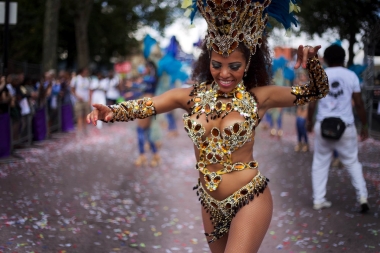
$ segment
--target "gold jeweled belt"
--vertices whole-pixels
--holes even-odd
[[[241,171],[245,169],[257,169],[258,167],[258,162],[253,160],[247,163],[238,162],[233,164],[224,163],[223,165],[223,169],[220,170],[215,172],[211,172],[206,168],[206,164],[202,161],[197,163],[196,165],[196,169],[200,171],[203,175],[204,173],[204,178],[206,182],[205,187],[210,191],[215,191],[221,182],[222,180],[222,175],[228,173],[230,173],[234,171]]]

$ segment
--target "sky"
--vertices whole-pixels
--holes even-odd
[[[193,43],[197,42],[199,38],[203,38],[206,32],[207,26],[206,22],[202,19],[194,19],[195,28],[189,28],[190,22],[188,18],[182,18],[184,19],[179,19],[164,30],[165,37],[160,36],[158,32],[150,28],[145,27],[136,34],[137,39],[141,40],[147,34],[149,34],[159,42],[161,48],[165,48],[169,43],[169,41],[172,36],[176,36],[183,50],[187,53],[198,56],[199,50],[193,48]],[[271,47],[278,46],[297,48],[300,44],[307,45],[322,45],[321,52],[338,39],[338,35],[332,31],[327,31],[322,37],[314,36],[311,40],[307,35],[303,34],[298,37],[291,35],[288,37],[285,36],[285,30],[277,29],[273,31],[272,37],[269,38],[269,43]],[[363,64],[364,51],[357,45],[355,45],[354,50],[356,54],[354,61],[355,64]],[[346,51],[346,55],[348,55],[347,51],[349,43],[345,40],[342,41],[342,46]],[[380,57],[375,57],[375,65],[380,65]]]

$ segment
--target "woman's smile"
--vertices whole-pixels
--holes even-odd
[[[221,89],[222,90],[232,90],[236,85],[237,84],[235,80],[226,80],[220,79],[215,81],[217,82],[217,83]]]
[[[212,54],[210,64],[210,71],[212,76],[214,80],[218,85],[220,90],[226,93],[232,91],[238,84],[243,78],[245,70],[246,64],[246,60],[243,54],[240,50],[236,50],[227,57],[224,57],[214,52]]]

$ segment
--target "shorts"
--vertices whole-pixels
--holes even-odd
[[[78,118],[83,118],[87,116],[91,111],[90,106],[88,102],[81,102],[77,101],[75,104],[74,111],[75,109],[75,116],[78,120]]]

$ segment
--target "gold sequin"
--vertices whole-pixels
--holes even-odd
[[[208,193],[203,187],[199,180],[198,183],[194,188],[194,190],[197,190],[197,195],[199,195],[199,199],[206,211],[210,213],[211,220],[215,229],[210,233],[206,233],[206,236],[210,237],[209,243],[213,242],[220,238],[227,233],[228,233],[232,219],[240,209],[251,201],[257,196],[264,191],[267,186],[269,180],[258,172],[258,174],[246,185],[241,188],[225,199],[220,201],[215,199],[211,196]],[[212,179],[219,184],[221,180],[218,176],[212,173],[204,177],[208,177],[206,181],[212,182]]]
[[[328,78],[319,61],[316,56],[307,60],[307,68],[309,72],[309,77],[310,81],[304,85],[296,86],[292,86],[292,90],[291,93],[296,96],[294,103],[294,105],[303,105],[309,102],[313,102],[326,96],[329,92],[329,87]]]
[[[120,121],[132,121],[137,118],[143,119],[151,116],[156,114],[156,113],[153,101],[149,98],[144,97],[142,99],[126,101],[116,105],[107,106],[112,110],[113,114],[113,119],[109,122]]]
[[[207,34],[206,39],[207,47],[213,50],[220,55],[227,56],[233,52],[238,47],[239,43],[243,42],[251,52],[251,55],[255,53],[256,46],[260,46],[262,42],[262,34],[266,26],[268,16],[264,9],[269,5],[271,1],[267,0],[261,3],[257,1],[243,0],[207,0],[205,5],[205,0],[197,0],[196,2],[198,9],[208,24]]]
[[[203,83],[194,85],[194,89],[191,94],[195,97],[190,99],[189,103],[193,103],[190,114],[186,114],[183,116],[185,129],[189,136],[200,151],[200,155],[199,162],[203,164],[201,171],[205,176],[207,190],[215,191],[222,180],[221,175],[235,171],[238,171],[249,168],[257,168],[244,163],[232,164],[232,153],[249,141],[251,141],[254,129],[259,122],[257,102],[251,94],[245,90],[243,83],[239,83],[235,89],[231,92],[226,94],[219,91],[217,85],[212,84],[210,89],[208,89],[206,83]],[[207,118],[215,119],[218,117],[224,117],[233,111],[238,112],[245,118],[245,122],[236,123],[221,130],[215,127],[211,129],[210,135],[204,140],[205,128],[194,120],[189,117],[192,115],[198,115],[205,114]],[[210,164],[218,164],[223,164],[223,169],[216,172],[211,172],[207,170],[206,166]],[[219,97],[226,98],[231,98],[231,102],[224,103],[218,99]],[[199,170],[199,165],[195,167]],[[218,178],[215,182],[214,178]]]

